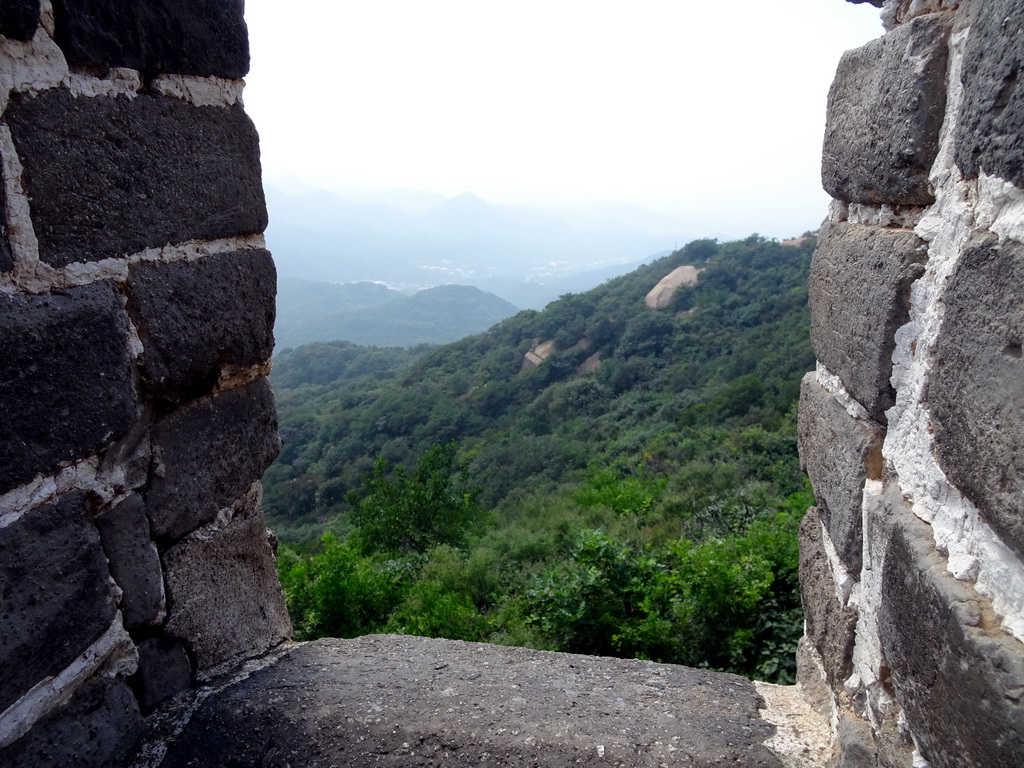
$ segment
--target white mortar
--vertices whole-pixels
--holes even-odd
[[[931,525],[937,548],[948,555],[947,568],[955,578],[972,583],[979,593],[989,598],[1005,630],[1024,643],[1024,565],[981,517],[977,509],[949,482],[935,459],[927,400],[927,388],[944,313],[943,293],[968,241],[982,220],[1010,234],[1024,232],[1022,194],[1004,182],[987,178],[973,185],[964,181],[954,163],[953,140],[962,93],[960,74],[967,31],[952,35],[947,113],[938,154],[930,178],[936,193],[936,202],[917,226],[916,233],[929,243],[929,258],[923,277],[911,287],[910,321],[896,332],[892,382],[897,392],[896,405],[887,412],[889,427],[882,453],[898,474],[900,487],[916,515]],[[984,215],[976,218],[973,201],[981,201]]]
[[[121,614],[118,610],[108,629],[69,666],[55,677],[47,678],[38,683],[17,701],[0,714],[0,748],[4,748],[29,731],[37,721],[69,699],[79,687],[105,667],[108,674],[126,677],[134,673],[137,668],[138,658],[136,647],[123,626]]]

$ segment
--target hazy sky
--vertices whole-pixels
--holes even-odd
[[[548,205],[610,200],[632,202],[680,216],[700,235],[741,236],[754,232],[782,238],[817,226],[826,213],[827,197],[820,191],[819,162],[827,91],[842,51],[858,46],[882,33],[877,8],[835,0],[739,0],[693,3],[682,0],[359,0],[245,0],[253,57],[244,100],[259,130],[266,178],[292,176],[335,187],[423,189],[451,196],[469,190],[491,202]]]

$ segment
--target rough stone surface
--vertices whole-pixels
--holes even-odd
[[[30,40],[39,24],[40,12],[40,0],[5,0],[0,7],[0,35],[10,38],[25,41]]]
[[[266,227],[267,217],[261,182],[257,132],[241,107],[194,107],[178,99],[145,94],[132,99],[125,97],[76,98],[55,88],[34,97],[16,96],[5,114],[25,170],[23,178],[29,198],[42,261],[55,266],[120,256],[144,249],[195,239],[203,240],[259,233]]]
[[[961,77],[964,88],[964,100],[958,117],[955,155],[957,164],[966,177],[975,177],[982,171],[1014,183],[1019,188],[1024,188],[1024,153],[1020,144],[1024,131],[1024,0],[986,0],[979,3],[971,24]]]
[[[205,701],[181,737],[171,745],[162,766],[195,765],[338,766],[522,766],[623,765],[627,766],[692,765],[781,766],[779,761],[762,743],[775,729],[758,718],[759,697],[752,683],[740,677],[642,661],[600,658],[426,638],[370,636],[351,640],[322,640],[299,646],[271,666]]]
[[[135,419],[134,388],[131,379],[126,317],[113,284],[104,282],[42,296],[0,295],[0,443],[0,493],[57,468],[59,464],[102,449],[127,432]]]
[[[892,673],[892,684],[924,758],[935,768],[1009,768],[1019,766],[1024,750],[1024,646],[1001,632],[990,608],[967,585],[949,576],[942,556],[934,549],[929,526],[911,515],[904,515],[889,543],[886,556],[879,616],[883,648]]]
[[[291,627],[281,588],[276,575],[274,554],[261,510],[254,504],[241,510],[225,528],[202,529],[188,536],[164,554],[169,616],[165,628],[168,634],[183,639],[190,649],[199,669],[205,669],[243,654],[252,655],[263,651],[290,637]]]
[[[177,539],[186,533],[212,520],[219,510],[229,506],[245,493],[277,455],[280,449],[275,406],[269,382],[263,377],[252,384],[193,402],[159,422],[153,429],[154,469],[145,498],[153,536],[159,543]]]
[[[803,604],[806,629],[805,634],[819,653],[828,683],[835,692],[841,690],[843,683],[853,671],[852,659],[857,619],[856,611],[844,608],[836,595],[836,587],[822,541],[820,516],[817,508],[811,507],[802,521],[799,534],[801,599]]]
[[[881,472],[881,449],[884,431],[876,425],[851,417],[829,392],[822,387],[813,373],[808,373],[802,380],[798,419],[798,441],[802,466],[810,478],[822,519],[838,554],[851,572],[859,574],[862,563],[862,492],[866,479],[879,477]]]
[[[870,204],[927,205],[935,200],[928,184],[928,173],[937,153],[939,135],[945,111],[948,19],[938,15],[917,18],[882,37],[843,55],[828,97],[827,120],[822,163],[822,184],[826,191],[838,200]]]
[[[110,572],[123,594],[120,605],[126,628],[132,629],[157,620],[163,607],[163,580],[158,553],[151,540],[144,504],[139,496],[133,494],[97,518],[96,525],[99,530],[103,549],[109,561]]]
[[[195,262],[143,263],[132,268],[127,284],[128,310],[134,318],[145,348],[143,379],[149,392],[173,400],[186,399],[210,390],[216,383],[222,370],[248,368],[269,359],[273,346],[273,326],[275,315],[276,272],[270,254],[264,250],[216,254]]]
[[[96,529],[85,520],[85,495],[75,492],[57,503],[38,508],[14,523],[0,530],[0,653],[0,713],[45,677],[57,675],[108,629],[117,611],[108,583],[107,566]]]
[[[836,768],[875,768],[879,765],[877,748],[870,724],[866,721],[847,711],[840,717],[838,739],[840,748]]]
[[[950,277],[945,295],[945,320],[936,348],[936,360],[929,387],[929,400],[933,416],[936,452],[946,476],[978,506],[984,517],[1011,548],[1024,558],[1024,452],[1021,448],[1024,443],[1024,305],[1021,301],[1021,287],[1024,283],[1024,246],[1008,241],[1000,247],[993,238],[977,238],[965,251],[955,273]]]
[[[43,766],[73,766],[77,768],[108,768],[127,764],[142,732],[143,722],[132,692],[121,680],[100,678],[91,682],[76,692],[69,702],[43,718],[31,731],[0,752],[0,764],[7,768],[39,768]]]
[[[809,282],[809,303],[811,315],[811,336],[816,356],[831,373],[839,377],[848,393],[862,404],[874,420],[886,424],[885,411],[895,404],[895,393],[890,382],[895,331],[909,320],[909,294],[912,283],[923,275],[928,245],[911,231],[843,223],[830,223],[823,226],[812,261]]]
[[[0,272],[8,272],[12,270],[14,265],[7,229],[6,216],[6,194],[3,183],[0,183]],[[2,168],[2,155],[0,155],[0,168]]]
[[[137,674],[133,678],[134,686],[140,703],[144,710],[149,710],[166,699],[190,687],[192,681],[191,666],[184,646],[181,642],[162,637],[157,637],[142,641],[137,646],[139,658]]]
[[[123,67],[142,70],[149,75],[166,73],[233,78],[242,78],[250,66],[247,30],[243,17],[244,0],[150,0],[143,2],[125,3],[121,0],[53,0],[55,23],[55,38],[72,67]]]

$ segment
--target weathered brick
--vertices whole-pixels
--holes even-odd
[[[967,246],[943,296],[944,320],[935,348],[935,359],[928,390],[937,457],[948,478],[978,506],[982,514],[1010,547],[1024,558],[1024,515],[1020,499],[1024,498],[1024,360],[1024,304],[1021,300],[1021,287],[1024,283],[1024,245],[1007,241],[1000,245],[994,237],[978,237]]]
[[[80,261],[93,261],[193,239],[214,239],[262,232],[268,222],[261,182],[257,132],[241,107],[196,107],[174,98],[145,94],[135,97],[74,97],[62,89],[53,89],[36,96],[15,96],[5,115],[25,170],[23,180],[28,194],[42,261],[57,267]]]
[[[0,7],[0,35],[13,39],[26,41],[31,39],[38,26],[40,17],[40,0],[5,0]]]
[[[879,619],[882,645],[892,675],[891,680],[896,696],[906,715],[922,756],[935,768],[993,768],[1017,766],[1024,751],[1024,708],[1021,704],[1021,692],[1024,688],[1024,646],[992,625],[989,612],[972,590],[947,572],[943,557],[935,550],[929,526],[908,513],[901,517],[886,551]]]
[[[130,366],[127,321],[114,285],[103,282],[43,296],[0,295],[0,450],[0,493],[31,479],[37,474],[54,471],[59,464],[101,450],[127,433],[135,418],[136,410]]]
[[[940,14],[917,18],[881,37],[843,55],[829,93],[822,165],[822,185],[835,199],[868,204],[927,205],[935,200],[928,184],[928,174],[935,157],[946,104],[946,83],[948,20]]]
[[[62,705],[39,721],[29,732],[0,753],[0,764],[7,768],[39,768],[43,766],[73,766],[77,768],[108,768],[127,765],[143,729],[143,721],[131,690],[121,680],[100,677],[94,679],[77,691],[67,704]]]
[[[895,404],[895,393],[890,383],[896,330],[909,320],[909,293],[912,283],[923,275],[928,245],[911,231],[843,223],[828,223],[822,228],[812,262],[809,283],[809,303],[811,315],[811,336],[817,358],[842,381],[848,393],[862,404],[874,420],[886,424],[885,411]]]
[[[96,529],[85,520],[85,495],[75,492],[56,503],[38,508],[0,531],[0,656],[0,712],[43,679],[61,672],[108,629],[117,611],[108,583],[107,565]]]
[[[163,606],[163,580],[158,553],[151,540],[148,521],[142,499],[133,494],[97,518],[96,523],[100,533],[102,545],[109,562],[111,574],[123,594],[120,605],[125,626],[130,629],[152,622],[157,619]]]
[[[958,117],[955,141],[955,156],[958,167],[969,178],[975,177],[982,171],[1014,183],[1019,188],[1024,188],[1024,154],[1021,147],[1021,137],[1024,133],[1024,47],[1024,0],[986,0],[974,9],[960,78],[963,85],[963,100]]]
[[[276,272],[270,254],[264,250],[217,254],[189,263],[142,263],[132,268],[127,284],[128,310],[133,315],[145,347],[143,381],[151,393],[173,400],[188,399],[210,390],[224,367],[247,368],[269,359],[273,346],[273,326],[275,315]]]
[[[818,381],[814,373],[808,373],[802,381],[798,417],[798,439],[801,464],[810,479],[822,520],[839,555],[847,567],[856,575],[861,571],[863,548],[862,517],[862,492],[867,478],[878,479],[882,466],[881,450],[884,432],[878,425],[853,418]]]
[[[171,635],[183,639],[189,647],[200,669],[205,669],[240,655],[263,651],[290,637],[291,627],[281,588],[276,575],[274,556],[262,511],[254,504],[238,512],[229,525],[212,533],[206,530],[189,535],[163,554],[169,601],[169,614],[165,629]]]
[[[275,406],[269,382],[264,378],[246,386],[193,402],[165,418],[154,427],[152,434],[154,465],[151,482],[145,497],[153,536],[160,540],[173,540],[214,519],[218,510],[230,505],[245,493],[275,458],[280,449]]]
[[[192,681],[191,666],[184,646],[181,642],[164,637],[148,638],[138,644],[139,666],[133,681],[140,703],[144,710],[150,710],[164,700],[190,687]]]
[[[56,40],[72,67],[123,67],[142,70],[148,74],[172,73],[176,74],[241,78],[249,69],[249,52],[247,30],[243,16],[244,0],[154,0],[126,3],[121,0],[53,0]]]
[[[841,690],[843,683],[852,673],[852,657],[857,619],[857,613],[844,607],[837,597],[835,583],[822,540],[820,510],[812,507],[805,516],[801,524],[799,536],[801,596],[806,625],[805,635],[813,644],[820,655],[828,683],[835,692]]]

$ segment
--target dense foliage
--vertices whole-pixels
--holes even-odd
[[[787,247],[755,236],[740,242],[699,241],[587,293],[564,296],[541,312],[524,311],[479,335],[439,348],[411,350],[361,348],[338,341],[280,354],[273,373],[286,449],[265,476],[267,512],[282,541],[280,572],[297,632],[304,637],[394,631],[703,665],[785,682],[793,678],[793,652],[801,627],[797,581],[796,527],[810,498],[796,458],[794,415],[800,376],[814,364],[807,333],[806,280],[813,238]],[[667,310],[648,309],[643,298],[669,271],[685,263],[702,269],[696,284],[681,288]],[[550,340],[554,351],[537,366],[523,361],[527,353]]]

